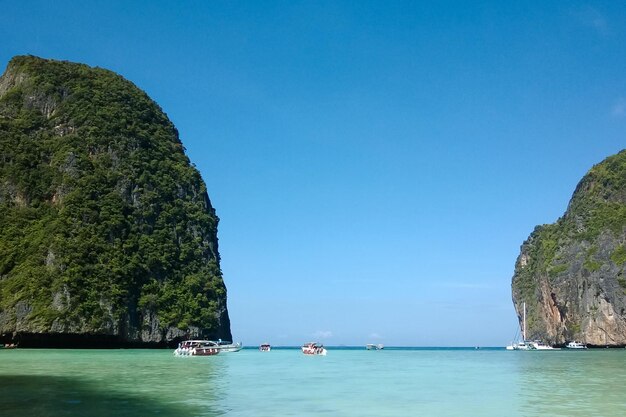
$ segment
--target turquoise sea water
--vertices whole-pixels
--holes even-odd
[[[209,357],[177,358],[168,350],[46,350],[24,349],[0,350],[0,416],[17,416],[321,416],[622,416],[626,416],[626,349],[605,350],[540,352],[511,352],[500,349],[387,349],[379,351],[330,347],[326,357],[305,356],[296,349],[274,349],[268,353],[250,349]]]

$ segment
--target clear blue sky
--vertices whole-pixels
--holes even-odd
[[[536,225],[554,222],[564,211],[578,180],[596,163],[626,146],[626,3],[615,1],[562,2],[448,1],[427,2],[189,1],[0,1],[0,64],[21,53],[66,60],[112,69],[132,81],[158,102],[176,125],[189,156],[201,172],[221,221],[219,227],[220,251],[234,338],[248,344],[296,345],[312,339],[331,345],[375,342],[390,345],[504,345],[514,337],[517,322],[511,300],[510,283],[519,247]]]

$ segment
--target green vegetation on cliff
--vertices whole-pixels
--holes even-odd
[[[109,71],[84,65],[25,56],[13,58],[0,82],[0,314],[0,331],[45,331],[113,333],[132,338],[154,324],[154,317],[158,318],[158,332],[171,327],[186,330],[192,325],[223,338],[230,336],[226,307],[226,290],[222,280],[217,249],[217,218],[208,198],[205,185],[196,169],[190,165],[175,128],[162,111],[148,96],[128,81]]]
[[[533,291],[535,282],[532,278],[537,273],[546,274],[553,277],[566,270],[568,266],[559,255],[559,250],[573,242],[587,242],[593,245],[588,250],[584,265],[591,272],[600,268],[600,263],[593,257],[597,250],[593,243],[601,233],[610,233],[616,236],[622,235],[626,227],[626,149],[593,167],[579,183],[565,215],[554,224],[538,226],[533,232],[526,243],[529,257],[535,261],[519,275],[518,285],[529,291]],[[616,264],[621,263],[623,249],[617,248],[615,254],[611,258]]]

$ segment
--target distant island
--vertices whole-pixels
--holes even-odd
[[[217,234],[218,220],[201,176],[185,154],[176,129],[158,105],[132,83],[110,71],[81,64],[23,56],[12,58],[0,80],[0,342],[37,347],[148,347],[171,346],[184,338],[197,337],[232,340],[225,287],[220,267]]]
[[[626,149],[592,167],[579,183],[564,215],[553,224],[537,226],[521,247],[521,252],[516,262],[512,285],[513,301],[521,323],[523,302],[526,306],[527,339],[540,339],[554,345],[562,345],[569,341],[582,341],[591,346],[620,347],[626,345]]]

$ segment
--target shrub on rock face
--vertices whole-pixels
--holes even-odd
[[[12,59],[0,81],[0,334],[35,335],[45,345],[46,334],[107,335],[122,343],[162,343],[186,336],[199,336],[231,339],[225,288],[220,270],[217,237],[218,220],[198,171],[189,162],[175,128],[157,104],[130,82],[109,71],[84,65],[25,56]]]

